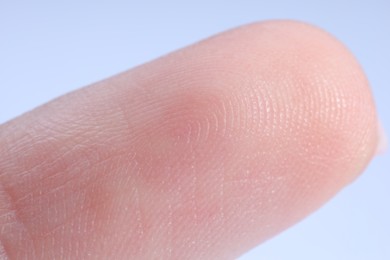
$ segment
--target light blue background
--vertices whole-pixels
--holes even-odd
[[[201,0],[189,2],[179,1],[62,1],[12,1],[0,0],[0,124],[57,96],[137,65],[226,29],[250,22],[272,18],[293,18],[313,23],[329,31],[346,44],[358,58],[365,70],[372,85],[381,118],[386,129],[390,130],[390,81],[390,0],[352,1],[290,1],[286,0],[250,1],[213,1]],[[390,161],[387,155],[375,160],[360,179],[340,193],[338,197],[304,221],[281,235],[250,252],[240,259],[257,259],[278,260],[282,259],[317,260],[341,259],[362,260],[390,260]]]

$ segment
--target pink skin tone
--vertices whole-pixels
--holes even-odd
[[[367,81],[355,59],[340,43],[324,32],[309,25],[290,21],[274,21],[245,26],[216,36],[106,80],[59,98],[16,119],[0,126],[0,201],[1,253],[14,259],[233,259],[292,225],[317,209],[360,174],[374,155],[379,142],[376,111]]]

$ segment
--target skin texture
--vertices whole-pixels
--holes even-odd
[[[2,258],[18,259],[232,259],[297,222],[319,207],[360,174],[374,154],[378,141],[375,109],[367,81],[356,61],[342,45],[323,31],[302,23],[287,21],[275,21],[248,25],[216,36],[106,80],[64,96],[18,118],[0,126],[0,233]]]

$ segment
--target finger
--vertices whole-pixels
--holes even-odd
[[[372,157],[377,145],[377,124],[374,106],[367,82],[355,60],[343,46],[324,32],[302,23],[277,21],[250,25],[224,33],[117,76],[65,96],[4,125],[0,128],[0,207],[1,241],[4,254],[11,258],[68,259],[216,259],[233,258],[295,223],[319,207],[344,186],[358,176]]]

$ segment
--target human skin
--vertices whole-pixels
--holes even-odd
[[[248,25],[221,34],[57,99],[0,126],[0,221],[1,257],[12,259],[233,259],[284,230],[317,209],[358,176],[371,160],[380,142],[375,108],[367,81],[357,62],[344,46],[325,32],[306,24],[289,21],[272,21]]]

